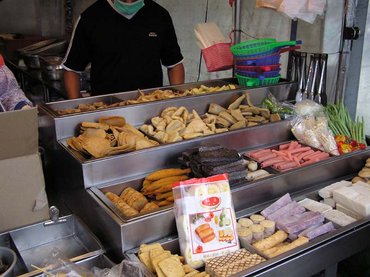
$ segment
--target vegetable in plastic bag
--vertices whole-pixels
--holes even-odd
[[[339,154],[336,142],[332,132],[328,125],[328,120],[324,112],[325,108],[321,105],[311,100],[303,100],[295,105],[294,109],[297,115],[297,116],[292,122],[292,126],[291,130],[293,134],[299,142],[310,146],[334,155],[339,155]]]
[[[261,103],[262,107],[269,109],[271,113],[277,113],[281,115],[285,115],[285,116],[294,114],[294,111],[291,104],[287,103],[281,103],[272,95],[274,94],[269,93],[262,101]]]

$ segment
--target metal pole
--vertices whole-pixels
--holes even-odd
[[[235,44],[240,43],[241,39],[241,25],[240,21],[241,9],[241,2],[240,0],[236,0],[234,1],[233,10],[233,42],[231,43]],[[235,76],[235,67],[233,67],[232,72],[232,76]]]
[[[240,42],[241,38],[241,25],[240,21],[241,9],[241,2],[240,0],[236,0],[235,2],[234,0],[233,13],[233,21],[234,29],[233,27],[234,32],[233,35],[233,44],[241,43]]]

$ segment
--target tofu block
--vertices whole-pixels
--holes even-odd
[[[348,187],[342,187],[333,191],[333,197],[335,202],[347,208],[364,217],[370,216],[370,190],[366,185],[362,185],[358,183],[355,185]]]
[[[344,180],[341,181],[337,182],[336,182],[319,190],[318,193],[322,198],[329,198],[333,196],[333,190],[343,187],[351,186],[352,184],[352,182]]]
[[[362,216],[356,213],[350,209],[349,209],[346,207],[338,203],[337,202],[336,207],[337,210],[342,212],[351,217],[356,218],[354,219],[359,220],[363,218]]]
[[[306,209],[310,211],[323,213],[324,212],[332,209],[332,207],[326,204],[307,198],[304,199],[297,204],[299,204],[306,208]]]
[[[337,207],[336,206],[336,204],[333,198],[325,198],[320,201],[320,202],[330,206],[333,208]]]
[[[345,214],[344,213],[334,209],[331,210],[327,211],[324,213],[323,214],[326,219],[342,227],[350,224],[356,221],[357,220]]]

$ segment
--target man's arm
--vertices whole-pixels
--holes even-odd
[[[183,63],[181,63],[171,68],[168,68],[168,78],[171,85],[174,85],[183,84],[185,80],[185,72],[184,68]]]
[[[64,70],[64,83],[68,98],[69,99],[75,99],[81,97],[80,92],[80,76],[78,73],[71,71]]]

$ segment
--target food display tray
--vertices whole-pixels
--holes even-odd
[[[325,234],[319,236],[311,240],[314,242],[316,242],[326,238],[329,238],[337,233],[340,233],[342,229],[346,228],[345,226],[341,226],[337,224],[333,221],[332,223],[335,229]],[[314,191],[308,193],[304,195],[299,195],[296,197],[292,198],[292,200],[297,202],[298,203],[304,199],[310,199],[319,202],[323,199],[318,195],[318,191]],[[271,258],[267,256],[262,252],[253,246],[253,243],[242,243],[241,241],[241,246],[246,249],[252,253],[255,253],[263,257],[267,260],[271,259]],[[359,219],[349,225],[354,226],[358,224],[361,224],[361,222],[366,222],[370,220],[370,216],[367,218]],[[241,217],[247,218],[251,216],[253,214],[259,214],[263,210],[258,210],[251,214],[245,214]],[[299,249],[304,249],[307,245],[308,244],[303,244],[305,245],[300,246],[295,250],[293,251],[299,251]],[[323,221],[324,224],[330,222],[330,220],[326,219]],[[284,254],[279,255],[283,257]],[[289,241],[289,237],[287,240]]]
[[[164,100],[118,107],[110,109],[95,110],[95,111],[58,116],[54,111],[59,109],[75,107],[79,104],[88,103],[99,101],[114,102],[123,95],[131,93],[132,92],[125,92],[121,94],[117,94],[84,98],[48,103],[39,106],[40,130],[42,138],[47,141],[58,141],[75,135],[78,127],[81,122],[86,121],[95,122],[99,117],[106,116],[124,116],[127,122],[134,126],[140,126],[159,114],[164,109],[171,106],[179,107],[183,106],[190,110],[195,109],[200,115],[206,112],[210,103],[215,103],[224,106],[228,105],[245,91],[245,88],[237,88],[239,89],[211,93],[206,95],[202,94],[186,97],[173,98]],[[291,93],[294,89],[297,83],[283,83],[276,86],[248,89],[250,95],[251,101],[257,105],[261,102],[264,97],[271,93],[280,101],[289,99]],[[196,86],[200,83],[192,83]],[[210,85],[209,81],[204,84]],[[185,85],[190,86],[190,84]]]
[[[104,204],[108,207],[124,222],[128,222],[144,218],[149,215],[153,215],[164,212],[168,210],[172,210],[172,205],[168,206],[161,207],[155,210],[149,212],[143,213],[139,213],[138,215],[130,217],[126,216],[116,208],[113,204],[113,202],[108,199],[105,195],[105,193],[110,192],[117,194],[115,195],[120,195],[124,189],[129,187],[133,188],[138,191],[142,188],[142,184],[143,178],[131,180],[130,181],[116,185],[96,187],[92,187],[91,190]]]
[[[16,229],[0,235],[0,245],[8,247],[12,249],[17,253],[18,259],[15,270],[16,274],[22,276],[32,276],[43,273],[34,267],[35,266],[42,268],[47,260],[54,251],[58,251],[62,256],[69,259],[74,262],[82,261],[89,258],[101,255],[105,252],[100,242],[80,219],[74,215],[68,215],[70,216],[60,217],[57,222],[49,221],[42,222]]]
[[[251,156],[251,153],[261,150],[278,150],[280,145],[283,145],[288,144],[292,142],[298,142],[301,146],[302,147],[307,147],[311,148],[311,150],[316,152],[319,151],[324,153],[324,151],[318,149],[304,144],[300,143],[297,141],[289,140],[291,141],[280,142],[279,144],[273,145],[269,147],[265,147],[256,149],[243,153],[243,156],[247,157],[247,158],[257,162],[260,167],[262,163],[258,161],[259,160]],[[288,171],[302,167],[303,166],[298,166],[286,169],[280,169],[273,165],[269,166],[263,168],[272,172],[279,173],[280,173]],[[321,160],[324,160],[335,156],[330,153],[327,153],[328,157]],[[311,164],[315,163],[314,161],[313,163],[309,163]]]
[[[88,270],[86,271],[93,272],[94,267],[102,270],[106,269],[110,269],[116,265],[116,264],[109,259],[106,255],[102,254],[102,255],[95,256],[78,261],[73,263],[81,268]],[[61,269],[58,269],[54,270],[50,270],[49,272],[50,274],[54,274],[59,277],[58,273],[61,274],[60,272],[57,272]],[[36,275],[38,277],[44,277],[45,275],[43,272],[42,274]]]
[[[63,150],[58,156],[61,162],[65,162],[68,172],[76,171],[72,177],[84,180],[82,186],[89,187],[111,183],[116,183],[135,178],[146,173],[175,165],[182,152],[202,145],[213,144],[217,144],[240,151],[252,147],[264,145],[271,145],[281,141],[285,141],[292,138],[289,129],[289,120],[283,120],[257,126],[240,129],[198,138],[167,144],[162,144],[154,147],[97,159],[88,159],[76,151],[70,149],[67,145],[66,140],[58,141]],[[273,132],[274,136],[269,135]]]
[[[165,90],[169,90],[183,92],[189,89],[199,87],[202,85],[209,87],[224,86],[224,85],[235,84],[237,90],[241,87],[237,84],[237,80],[233,78],[224,78],[226,79],[221,79],[206,81],[189,83],[181,85],[161,87],[162,88],[153,88],[140,90],[136,90],[111,94],[108,94],[100,96],[96,96],[85,98],[46,103],[42,103],[41,106],[44,110],[46,110],[55,117],[62,117],[74,115],[81,113],[67,114],[62,115],[58,113],[59,110],[72,109],[77,108],[78,105],[83,104],[90,104],[98,102],[102,102],[108,105],[128,100],[134,100],[138,98],[141,94],[148,94],[158,89]],[[111,107],[102,110],[116,109],[121,107]],[[91,113],[95,111],[86,111],[82,113]],[[190,95],[184,97],[192,97],[198,95]],[[229,92],[235,90],[228,90],[222,92]],[[206,93],[206,94],[216,93],[215,92]]]
[[[343,227],[340,227],[329,233],[320,236],[292,250],[270,259],[266,259],[266,261],[247,269],[231,276],[310,276],[322,270],[326,269],[328,265],[334,264],[370,246],[370,242],[367,238],[370,230],[370,217],[367,217]],[[165,250],[169,250],[173,254],[180,254],[179,239],[175,236],[170,236],[152,243],[160,243]],[[246,210],[237,213],[237,217],[246,217],[252,214],[257,213],[271,203],[263,203],[258,205],[250,207]],[[311,191],[304,194],[296,193],[293,198],[298,201],[306,198],[316,199],[317,191]],[[125,255],[128,259],[138,262],[139,260],[137,255],[139,248],[135,248],[126,252]],[[315,184],[315,189],[323,187],[331,183]],[[261,254],[252,247],[245,248],[253,253]]]
[[[103,235],[110,234],[106,242],[109,247],[115,248],[115,253],[121,254],[136,248],[143,243],[149,243],[176,234],[176,227],[173,207],[163,208],[156,212],[146,214],[131,218],[126,218],[120,215],[104,195],[104,192],[109,191],[116,193],[122,191],[124,187],[131,186],[139,189],[143,175],[140,178],[117,184],[109,184],[92,187],[86,190],[91,200],[91,206],[98,206],[94,209],[95,213],[91,219],[90,225]],[[301,168],[295,169],[288,172],[275,174],[255,181],[242,183],[235,186],[231,190],[234,208],[239,218],[244,214],[251,214],[250,207],[255,207],[262,203],[266,203],[267,199],[276,199],[288,192],[292,195],[303,192],[314,187],[312,184],[331,182],[336,179],[351,175],[360,170],[364,162],[370,155],[370,148],[361,152],[349,154],[343,156],[335,157]],[[70,196],[68,200],[77,206],[81,205],[81,198]]]

